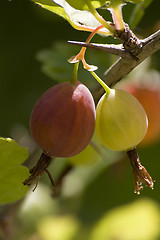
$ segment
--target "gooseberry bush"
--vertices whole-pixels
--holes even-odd
[[[33,138],[42,151],[42,154],[36,165],[28,172],[28,168],[24,166],[20,166],[28,157],[28,149],[19,146],[14,140],[0,138],[1,156],[1,165],[10,160],[12,155],[14,156],[10,162],[11,171],[6,170],[2,176],[3,179],[9,176],[15,176],[11,188],[7,191],[7,195],[1,194],[0,199],[1,204],[15,201],[21,199],[26,193],[30,185],[34,183],[36,187],[40,177],[46,172],[51,180],[54,193],[56,195],[56,184],[52,178],[51,174],[47,169],[53,159],[58,158],[65,158],[69,165],[68,169],[72,168],[76,165],[89,164],[101,155],[105,147],[113,151],[126,152],[132,165],[135,184],[135,192],[139,195],[143,184],[153,189],[154,183],[150,175],[141,163],[136,150],[137,145],[141,143],[147,132],[148,124],[147,111],[136,98],[137,89],[132,91],[121,90],[113,86],[123,79],[137,66],[160,48],[160,31],[157,32],[145,39],[140,39],[131,31],[143,16],[143,12],[147,6],[152,2],[148,0],[135,0],[129,1],[135,6],[134,13],[129,25],[124,21],[122,8],[128,3],[122,0],[112,0],[108,1],[104,0],[81,0],[77,1],[73,0],[33,0],[34,3],[64,18],[75,30],[90,32],[89,36],[85,42],[81,42],[69,41],[68,45],[77,45],[81,46],[81,51],[73,56],[68,56],[68,63],[73,66],[73,71],[70,75],[70,80],[66,79],[63,83],[58,83],[46,91],[37,102],[31,114],[30,121],[30,131]],[[89,65],[86,61],[85,54],[87,48],[95,49],[115,55],[119,57],[117,61],[106,70],[102,79],[96,74],[96,70],[102,66]],[[80,61],[87,72],[92,75],[93,81],[97,82],[94,88],[87,87],[87,79],[79,79]],[[97,34],[103,37],[110,36],[113,40],[117,39],[118,43],[112,44],[90,43],[92,39]],[[8,182],[1,181],[2,191],[8,189]],[[111,20],[105,19],[105,12],[109,13]],[[80,157],[84,154],[85,157]],[[68,172],[65,168],[65,173]]]

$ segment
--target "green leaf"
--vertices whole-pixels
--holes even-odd
[[[22,198],[26,193],[28,189],[28,187],[24,186],[22,182],[29,176],[29,172],[27,168],[23,166],[19,166],[25,161],[29,154],[27,149],[18,145],[17,142],[9,138],[3,139],[5,138],[0,138],[0,204],[5,204],[9,203],[14,202]]]
[[[105,5],[108,6],[111,4],[112,5],[117,5],[121,4],[125,2],[132,2],[137,4],[138,3],[144,2],[149,0],[109,0],[111,1],[103,0],[90,0],[90,2],[94,8],[99,8]],[[66,0],[70,5],[76,9],[83,10],[88,10],[87,3],[86,5],[86,0],[77,0],[79,1],[71,0]],[[57,0],[56,2],[58,2]]]
[[[139,3],[145,2],[145,0],[128,0],[128,2],[133,2],[133,3],[138,4]],[[127,0],[126,0],[127,1]]]
[[[119,5],[123,4],[127,2],[129,2],[137,4],[147,1],[149,0],[110,0],[108,4],[107,5],[108,8],[113,7],[115,7]]]
[[[62,17],[67,18],[66,14],[63,8],[55,3],[51,0],[31,0],[34,2],[44,8],[52,12],[57,14],[58,15]]]
[[[62,17],[68,21],[72,26],[73,27],[78,30],[88,31],[92,31],[100,25],[99,21],[95,19],[95,18],[91,13],[88,8],[85,0],[77,0],[79,1],[71,0],[31,0],[34,2],[44,8]],[[91,4],[92,3],[93,7],[98,8],[103,6],[106,5],[106,9],[107,8],[119,5],[125,2],[124,0],[113,0],[109,1],[105,0],[90,0]],[[144,7],[146,5],[148,1],[152,1],[150,0],[129,0],[129,2],[138,3],[143,3]],[[111,33],[104,28],[105,29],[101,29],[100,33],[105,35],[109,35]]]
[[[44,8],[62,17],[68,21],[71,25],[74,28],[78,30],[88,31],[92,31],[91,32],[96,28],[101,25],[89,11],[81,11],[76,9],[71,6],[64,0],[55,0],[54,2],[51,0],[31,0],[34,2]],[[102,34],[108,35],[109,33],[110,32],[106,30],[108,29],[103,29],[99,32]],[[74,1],[77,2],[79,1]]]
[[[83,10],[88,10],[88,7],[85,0],[77,0],[79,1],[71,0],[66,0],[70,5],[76,9]],[[90,0],[91,4],[95,7],[93,8],[98,8],[104,5],[110,1],[104,0]],[[56,2],[58,2],[57,0]]]
[[[31,0],[34,2],[44,8],[62,17],[70,23],[72,27],[78,30],[91,32],[99,26],[102,24],[92,15],[88,8],[85,0],[81,0],[77,1],[73,0]],[[106,8],[114,8],[118,5],[122,4],[126,1],[122,0],[113,0],[109,1],[103,0],[90,0],[91,4],[96,8],[106,6]],[[130,0],[130,2],[137,3],[141,3],[146,5],[148,1],[152,1],[150,0]],[[99,32],[103,35],[108,35],[112,34],[105,28],[102,28]],[[142,17],[141,8],[140,8],[138,12],[138,17],[135,19],[139,20]]]

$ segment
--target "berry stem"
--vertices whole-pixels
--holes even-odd
[[[122,10],[122,6],[124,5],[120,4],[116,5],[118,4],[114,5],[111,9],[110,7],[110,11],[112,15],[113,21],[115,25],[115,29],[119,31],[123,31],[125,28],[125,24],[123,20]]]
[[[84,68],[89,71],[97,70],[97,67],[92,65],[87,64],[87,62],[85,60],[85,53],[87,48],[86,47],[82,47],[79,53],[75,56],[71,57],[68,61],[68,62],[73,63],[79,63],[77,62],[82,61],[83,65]],[[103,28],[103,25],[98,26],[96,29],[93,30],[93,31],[88,37],[86,41],[85,42],[85,43],[89,43],[96,33],[102,28]],[[76,72],[78,68],[78,66],[76,70],[76,65],[73,72],[72,80],[71,81],[74,85],[75,81],[77,72]]]
[[[98,77],[98,76],[94,71],[90,71],[90,72],[93,76],[100,84],[104,89],[107,95],[109,95],[109,94],[111,91],[111,89],[104,83],[100,77]]]
[[[74,65],[72,76],[71,80],[71,84],[76,85],[78,77],[77,79],[77,76],[79,64],[79,62],[76,62]]]
[[[89,43],[96,33],[102,28],[103,28],[103,25],[98,26],[95,30],[94,28],[94,30],[88,37],[85,42],[85,43]],[[82,60],[83,61],[86,49],[86,47],[82,47],[78,55],[77,54],[77,59]]]
[[[106,28],[110,31],[113,36],[115,32],[115,30],[108,22],[104,20],[104,18],[100,15],[99,14],[93,6],[90,1],[91,0],[85,0],[86,3],[90,11],[95,18]]]

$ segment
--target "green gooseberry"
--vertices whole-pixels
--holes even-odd
[[[123,90],[119,89],[110,89],[110,91],[102,96],[98,103],[96,110],[96,131],[97,135],[103,144],[108,148],[115,151],[128,151],[133,149],[141,142],[145,135],[147,131],[148,125],[148,120],[145,111],[142,106],[136,98],[127,92]]]

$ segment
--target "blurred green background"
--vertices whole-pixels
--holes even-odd
[[[2,206],[1,214],[4,218],[5,209],[10,218],[9,222],[11,239],[30,240],[70,240],[74,239],[109,240],[160,240],[160,143],[158,139],[154,144],[138,149],[141,161],[155,180],[155,184],[154,191],[145,187],[140,196],[134,195],[134,186],[132,170],[126,155],[109,152],[105,153],[108,154],[106,162],[102,159],[97,165],[76,167],[64,180],[62,191],[62,195],[56,199],[52,199],[50,195],[50,186],[47,177],[43,176],[40,184],[34,193],[30,192],[24,201],[11,207],[12,211],[8,213],[8,206]],[[59,17],[37,6],[28,0],[0,0],[0,106],[1,112],[0,135],[3,137],[11,137],[15,139],[22,145],[28,147],[31,153],[34,153],[34,159],[38,156],[39,152],[31,139],[29,131],[29,122],[30,114],[35,103],[43,92],[58,81],[54,74],[52,78],[47,75],[51,70],[43,67],[43,71],[41,71],[42,65],[48,53],[48,49],[54,53],[52,57],[63,65],[64,69],[68,69],[67,77],[72,74],[72,67],[66,62],[70,57],[78,52],[79,48],[72,47],[66,42],[70,40],[84,41],[89,33],[80,32],[75,30],[65,21]],[[139,36],[144,37],[154,32],[160,28],[160,18],[159,14],[160,4],[160,0],[154,0],[146,10],[143,18],[135,29],[135,31]],[[98,74],[102,74],[114,59],[103,53],[88,50],[88,62],[92,64],[99,64]],[[160,70],[160,56],[158,51],[151,58],[150,63],[148,68],[154,70],[158,73]],[[85,83],[90,82],[89,86],[93,87],[95,80],[87,73],[81,70],[81,77]],[[124,8],[124,14],[127,21],[134,5],[130,4]],[[53,169],[53,176],[57,176],[60,168],[58,161],[50,168]],[[108,42],[112,39],[102,38],[96,35],[95,41]],[[5,228],[1,223],[0,239],[6,239],[4,236]],[[64,163],[64,159],[59,159],[60,165]],[[56,75],[58,71],[62,74],[61,70],[57,66]],[[62,57],[58,55],[61,51]]]

